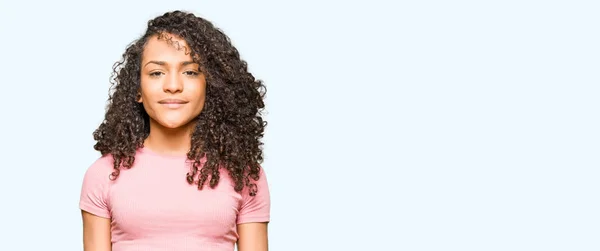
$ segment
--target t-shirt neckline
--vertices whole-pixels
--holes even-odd
[[[169,154],[159,153],[152,150],[147,147],[142,147],[138,148],[138,150],[139,153],[146,154],[158,157],[170,159],[187,159],[187,155],[185,154]]]

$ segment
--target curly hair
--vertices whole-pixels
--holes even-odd
[[[238,51],[232,44],[229,38],[209,21],[190,13],[181,11],[171,11],[148,21],[146,32],[128,46],[121,59],[114,64],[105,116],[104,120],[93,133],[96,143],[93,148],[103,155],[110,154],[114,160],[114,170],[111,175],[111,179],[116,179],[122,168],[131,168],[135,160],[136,149],[144,147],[144,141],[150,132],[149,117],[142,105],[136,101],[140,85],[142,52],[149,38],[156,36],[164,38],[168,35],[175,36],[187,41],[193,60],[200,65],[200,70],[205,73],[207,84],[205,106],[195,121],[196,125],[191,135],[191,146],[186,157],[192,164],[190,170],[184,178],[191,184],[197,184],[198,189],[202,189],[207,181],[212,189],[219,183],[221,167],[226,169],[234,182],[234,190],[240,193],[246,185],[252,197],[256,194],[256,185],[249,179],[258,180],[263,156],[261,139],[267,123],[261,116],[264,105],[263,99],[267,91],[261,80],[257,80],[248,70],[247,63],[241,59]],[[200,161],[206,157],[205,163]]]

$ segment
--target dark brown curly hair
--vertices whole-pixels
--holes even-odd
[[[122,168],[131,168],[134,162],[136,150],[143,147],[144,141],[150,132],[149,117],[142,105],[135,100],[140,87],[140,76],[142,53],[148,39],[154,36],[164,37],[168,34],[184,39],[188,44],[193,60],[200,65],[200,70],[205,74],[207,83],[205,106],[196,119],[196,125],[191,137],[191,146],[186,157],[192,162],[191,169],[185,177],[190,184],[197,184],[198,189],[202,189],[207,180],[210,187],[214,188],[219,183],[221,167],[226,169],[235,184],[234,189],[239,192],[248,185],[250,195],[255,196],[257,186],[249,179],[258,180],[263,156],[261,140],[266,124],[261,115],[264,105],[263,99],[267,91],[261,80],[257,80],[248,70],[247,63],[241,59],[238,51],[224,33],[210,22],[191,13],[180,11],[168,12],[149,21],[145,34],[128,46],[120,61],[116,62],[114,66],[105,118],[93,134],[96,143],[93,148],[103,155],[112,154],[114,161],[114,171],[110,178],[116,179]],[[205,164],[199,161],[206,157]]]

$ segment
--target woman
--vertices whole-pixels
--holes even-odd
[[[226,35],[206,20],[189,13],[174,10],[149,21],[145,34],[127,48],[122,60],[114,65],[114,79],[105,119],[94,133],[95,149],[103,155],[89,167],[83,180],[80,202],[83,220],[84,251],[115,250],[233,250],[236,243],[239,251],[268,250],[267,225],[270,219],[270,196],[265,174],[260,166],[262,159],[261,140],[266,123],[261,117],[265,87],[248,72],[247,66]]]

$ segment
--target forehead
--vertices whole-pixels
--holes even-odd
[[[170,34],[163,34],[161,35],[155,35],[149,38],[144,48],[142,58],[143,61],[156,60],[169,61],[190,60],[191,58],[190,49],[187,43],[184,39],[178,37]]]

